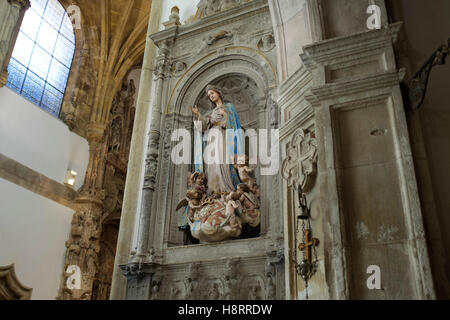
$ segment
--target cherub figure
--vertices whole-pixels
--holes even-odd
[[[225,203],[225,218],[221,224],[220,225],[221,228],[229,222],[231,227],[234,227],[239,224],[236,220],[236,215],[235,210],[240,207],[240,205],[237,201],[240,197],[242,193],[242,191],[238,190],[231,192],[227,195],[222,195],[222,202]]]
[[[259,205],[257,201],[253,195],[253,198],[250,194],[251,189],[245,184],[239,184],[238,186],[238,190],[240,194],[239,200],[240,202],[245,208],[250,210],[255,209],[259,209]]]
[[[256,179],[252,178],[250,174],[253,172],[254,168],[249,167],[249,159],[247,155],[242,155],[237,158],[237,163],[235,166],[238,171],[239,175],[241,181],[249,187],[250,191],[259,197],[259,189],[256,183]]]
[[[186,193],[186,197],[177,205],[176,211],[182,207],[189,205],[190,209],[198,209],[202,206],[202,202],[206,196],[207,184],[207,179],[204,173],[196,172],[191,174],[189,178],[189,186],[191,187]]]
[[[260,224],[260,220],[259,201],[253,193],[250,193],[250,188],[245,184],[238,184],[238,190],[240,193],[239,201],[244,208],[242,216],[243,220],[249,223],[250,226],[255,227]]]

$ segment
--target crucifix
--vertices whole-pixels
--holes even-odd
[[[318,246],[319,244],[319,239],[315,238],[312,238],[311,230],[307,229],[306,231],[305,229],[305,243],[303,243],[299,244],[298,249],[301,251],[305,250],[305,259],[310,263],[312,263],[312,250],[313,246]]]

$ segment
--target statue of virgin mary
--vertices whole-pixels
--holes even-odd
[[[185,207],[184,212],[181,216],[178,225],[179,229],[186,230],[189,226],[192,237],[205,242],[218,241],[240,237],[243,224],[248,224],[254,228],[260,223],[259,201],[259,192],[255,180],[247,174],[252,171],[248,166],[243,140],[243,133],[239,117],[235,107],[231,102],[225,101],[223,94],[219,88],[209,85],[206,89],[206,94],[212,105],[212,110],[205,115],[201,114],[196,106],[191,108],[194,118],[194,150],[195,172],[190,175],[189,182],[190,189],[186,193],[186,198],[179,203],[176,210]]]
[[[208,195],[228,193],[236,190],[237,186],[241,182],[234,166],[233,165],[239,157],[245,154],[243,139],[243,134],[239,117],[235,107],[231,102],[225,102],[223,94],[221,90],[209,84],[206,89],[206,93],[213,107],[212,111],[205,116],[201,115],[197,107],[190,108],[194,115],[194,127],[195,141],[194,150],[195,172],[200,172],[204,173],[208,181],[207,185]]]

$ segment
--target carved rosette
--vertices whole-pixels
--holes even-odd
[[[303,191],[307,192],[311,190],[315,182],[315,178],[317,173],[317,167],[318,151],[317,142],[314,133],[303,129],[298,129],[293,135],[291,140],[287,148],[286,153],[287,156],[282,165],[282,176],[288,181],[288,187],[292,187],[296,188],[300,185]]]

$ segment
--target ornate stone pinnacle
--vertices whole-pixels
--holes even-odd
[[[179,8],[177,6],[173,6],[171,10],[171,14],[168,21],[163,23],[163,24],[166,29],[174,26],[178,26],[181,25],[180,20],[179,12]]]

